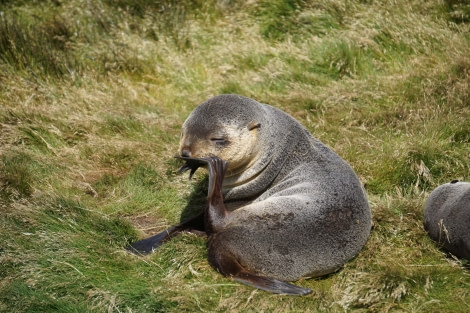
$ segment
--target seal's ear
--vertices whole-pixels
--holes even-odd
[[[258,122],[254,120],[252,121],[249,123],[248,122],[247,129],[251,131],[252,130],[256,128],[260,128],[261,126],[262,125]]]

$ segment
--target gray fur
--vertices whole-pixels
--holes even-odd
[[[183,133],[195,133],[199,138],[209,136],[231,124],[241,131],[251,122],[258,122],[261,126],[257,130],[257,152],[250,167],[228,171],[223,182],[224,200],[230,212],[222,231],[212,235],[209,245],[231,252],[244,267],[255,272],[285,281],[292,281],[304,277],[320,276],[336,271],[361,250],[369,237],[371,226],[371,213],[366,195],[357,176],[348,164],[321,142],[313,137],[304,127],[293,118],[277,108],[237,95],[218,95],[199,105],[191,114],[183,125]]]
[[[440,244],[442,248],[458,257],[466,258],[470,260],[470,182],[453,182],[441,185],[432,191],[426,202],[424,210],[424,225],[431,238]]]

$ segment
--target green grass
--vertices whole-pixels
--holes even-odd
[[[208,1],[77,1],[0,1],[0,312],[451,312],[468,312],[470,304],[470,275],[467,262],[444,254],[427,236],[422,224],[422,209],[431,189],[453,179],[470,180],[470,7],[466,1]],[[192,181],[176,173],[180,163],[175,159],[182,123],[197,104],[216,94],[236,92],[286,110],[352,165],[367,189],[373,215],[373,229],[369,241],[359,255],[338,272],[321,278],[298,281],[314,293],[302,298],[268,294],[224,278],[208,265],[205,239],[188,233],[174,238],[149,257],[130,256],[124,249],[129,242],[162,230],[199,211],[205,199],[207,181],[202,170]]]

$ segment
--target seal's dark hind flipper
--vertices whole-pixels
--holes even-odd
[[[233,279],[239,282],[259,289],[278,294],[297,295],[304,295],[311,294],[312,290],[305,288],[300,287],[286,282],[274,279],[255,275],[247,272],[237,276],[232,276]]]
[[[207,164],[208,160],[207,158],[198,158],[184,157],[176,156],[174,157],[186,161],[180,169],[179,168],[178,174],[180,174],[186,171],[190,170],[190,173],[189,178],[190,180],[198,168],[203,166]]]
[[[186,160],[186,162],[180,170],[180,173],[191,169],[191,176],[200,166],[207,166],[209,174],[208,189],[208,206],[205,212],[205,229],[208,234],[221,230],[225,222],[224,219],[227,212],[223,201],[222,186],[223,181],[226,170],[227,170],[228,162],[215,156],[210,156],[201,158],[183,157],[174,157],[179,159]]]
[[[209,241],[209,263],[219,272],[225,276],[231,277],[235,280],[241,283],[263,290],[277,294],[298,295],[306,295],[312,292],[310,289],[304,288],[282,281],[272,278],[261,276],[251,272],[242,267],[235,257],[226,251],[224,247],[220,246],[217,242]]]
[[[135,242],[129,245],[126,249],[131,252],[137,254],[148,254],[159,247],[166,241],[170,239],[178,234],[183,231],[187,231],[195,233],[205,233],[204,228],[203,214],[199,214],[191,219],[178,225],[169,228],[155,235]]]

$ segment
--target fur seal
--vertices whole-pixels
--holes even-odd
[[[430,237],[440,245],[440,247],[458,257],[470,260],[470,182],[460,182],[456,180],[439,186],[433,190],[426,201],[424,211],[424,226]]]
[[[288,114],[276,108],[242,96],[232,94],[215,96],[196,107],[183,124],[179,150],[180,157],[187,160],[180,171],[191,170],[190,177],[198,167],[203,166],[209,170],[208,205],[202,214],[154,236],[134,243],[130,248],[139,252],[148,253],[179,232],[194,229],[204,220],[204,230],[208,236],[209,263],[221,273],[243,283],[275,293],[304,295],[312,291],[287,283],[305,277],[314,277],[329,274],[339,269],[360,251],[369,237],[371,226],[371,213],[366,195],[357,176],[349,165],[330,149],[310,134],[304,127]]]

